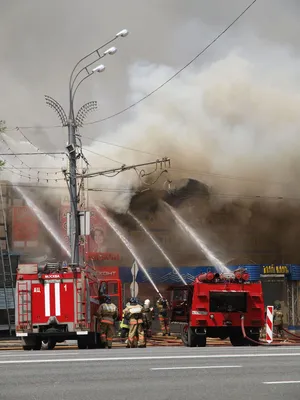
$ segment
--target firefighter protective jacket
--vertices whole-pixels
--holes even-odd
[[[275,309],[274,316],[274,326],[284,325],[283,324],[283,315],[282,311],[276,310]]]
[[[124,314],[125,318],[129,319],[129,324],[131,325],[140,324],[144,322],[143,315],[143,311],[144,313],[143,307],[139,304],[135,304],[137,305],[128,305],[124,310]]]
[[[149,307],[151,308],[144,308],[144,312],[145,318],[146,321],[148,326],[151,326],[152,321],[154,318],[154,311],[153,307]]]
[[[118,315],[118,311],[117,307],[113,304],[112,303],[110,304],[105,303],[101,304],[97,312],[97,316],[99,317],[101,323],[115,324],[114,323],[114,321],[117,319]]]
[[[166,299],[163,303],[161,300],[158,300],[156,304],[158,309],[158,314],[163,317],[166,318],[168,317],[169,305]]]

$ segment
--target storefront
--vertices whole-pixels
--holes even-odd
[[[261,271],[260,276],[262,284],[264,297],[265,305],[274,305],[275,302],[280,302],[281,306],[284,316],[284,323],[288,324],[288,313],[287,290],[287,281],[291,279],[290,272],[290,265],[265,265],[261,267]]]
[[[280,301],[284,317],[284,321],[288,328],[294,331],[299,329],[300,325],[300,265],[239,265],[237,266],[229,266],[228,269],[232,271],[240,267],[246,268],[250,276],[250,281],[261,281],[263,289],[265,305],[274,305],[275,301]],[[108,277],[118,277],[122,280],[124,301],[127,301],[131,296],[131,291],[133,279],[136,283],[136,295],[142,300],[149,298],[153,304],[159,296],[146,275],[140,268],[135,269],[132,267],[103,267],[99,266],[100,275]],[[177,273],[171,267],[149,267],[147,272],[157,288],[164,296],[169,297],[168,287],[183,283]],[[218,272],[212,267],[179,267],[178,272],[187,283],[192,283],[197,275],[210,271]],[[134,280],[133,275],[136,276]]]

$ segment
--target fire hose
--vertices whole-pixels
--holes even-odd
[[[241,315],[241,326],[243,337],[248,340],[248,341],[258,345],[265,346],[277,346],[290,345],[287,343],[268,343],[260,341],[256,341],[247,336],[245,329],[244,322],[244,315]]]
[[[296,338],[296,339],[293,340],[297,340],[297,338],[300,342],[300,336],[298,336],[296,335],[284,328],[282,328],[286,333]]]

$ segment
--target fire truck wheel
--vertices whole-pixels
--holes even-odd
[[[247,341],[249,346],[258,346],[259,344],[259,333],[255,334],[257,333],[250,333],[246,335],[248,336],[248,337],[254,341],[255,342],[249,341]]]
[[[230,335],[230,341],[233,347],[234,346],[245,346],[245,340],[242,334],[232,334],[234,335]]]
[[[46,339],[48,340],[43,340],[41,344],[42,349],[45,350],[52,350],[54,349],[56,345],[56,341],[52,339]]]
[[[187,334],[188,338],[187,339],[188,347],[197,347],[198,343],[198,335],[196,335],[192,328],[188,328]]]
[[[32,347],[34,351],[35,349],[36,351],[41,350],[42,345],[42,341],[39,339],[37,339],[35,345]]]
[[[88,345],[88,343],[86,339],[87,338],[78,338],[77,343],[78,349],[82,350],[87,349]]]
[[[94,332],[90,332],[88,335],[88,346],[87,344],[88,349],[96,349],[97,347],[97,337],[100,335],[95,335],[95,333]]]
[[[28,351],[32,350],[32,346],[24,345],[22,346],[24,351]]]
[[[188,325],[185,325],[180,327],[181,331],[181,337],[182,341],[185,346],[188,346]]]
[[[197,335],[197,343],[198,347],[206,347],[206,335]]]

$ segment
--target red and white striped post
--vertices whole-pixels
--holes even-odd
[[[266,340],[269,344],[270,343],[273,341],[273,313],[274,307],[272,306],[267,306],[267,310],[266,325]]]

